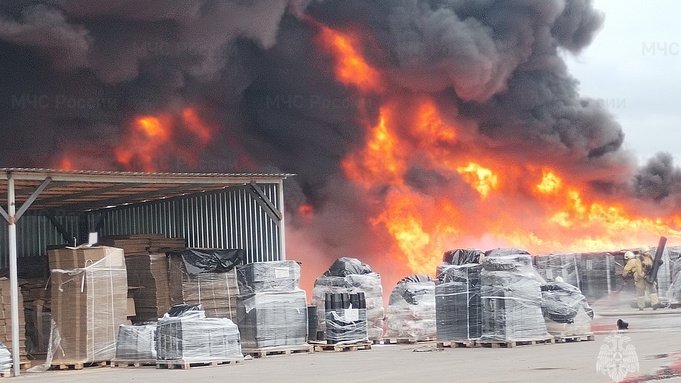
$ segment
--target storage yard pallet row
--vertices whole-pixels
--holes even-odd
[[[255,358],[259,358],[268,356],[281,355],[287,355],[298,354],[311,353],[315,350],[313,345],[300,345],[298,346],[279,346],[275,347],[255,348],[242,348],[242,353],[245,355],[250,355]]]
[[[154,359],[129,360],[118,359],[120,360],[111,360],[111,367],[131,367],[152,366],[156,366],[158,360]]]
[[[475,343],[481,347],[492,348],[513,348],[517,346],[531,345],[548,344],[554,344],[555,342],[554,336],[542,339],[523,340],[503,341],[480,341]]]
[[[379,340],[374,340],[373,343],[376,344],[390,345],[393,344],[414,344],[419,343],[432,342],[436,340],[433,338],[418,339],[414,338],[386,338]]]
[[[51,365],[51,369],[56,370],[81,370],[87,367],[104,367],[112,365],[110,361],[88,362],[77,362],[63,361],[65,362],[53,363]]]
[[[371,350],[372,346],[371,342],[364,342],[366,343],[342,344],[316,344],[314,347],[314,351],[317,352],[331,351],[338,352],[350,351],[367,350]]]
[[[477,342],[474,340],[454,340],[450,341],[441,341],[437,342],[437,348],[472,348],[477,346]]]
[[[211,366],[215,366],[235,364],[242,362],[244,360],[241,358],[232,358],[234,359],[229,359],[210,361],[202,361],[180,360],[160,360],[156,361],[156,367],[159,369],[189,369],[192,367]]]

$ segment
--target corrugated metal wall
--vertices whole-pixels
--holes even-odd
[[[105,212],[105,222],[99,236],[151,233],[163,234],[169,237],[179,237],[186,238],[189,247],[204,248],[241,248],[246,250],[247,262],[280,260],[281,256],[279,228],[245,189],[228,189],[218,193],[208,193],[165,201],[158,201],[140,205],[110,210]],[[277,184],[260,184],[259,186],[267,197],[280,209]],[[93,228],[98,217],[93,214],[90,224]]]
[[[103,213],[105,220],[99,236],[152,233],[163,234],[170,237],[186,237],[189,247],[206,248],[241,248],[246,250],[247,262],[280,260],[282,256],[280,245],[280,229],[248,192],[242,188],[234,188],[216,192],[207,193],[108,210],[102,213],[94,213],[89,216],[89,227],[94,229],[99,218]],[[18,257],[45,256],[47,245],[64,244],[63,239],[47,218],[35,216],[23,216],[17,225],[18,248]],[[0,218],[0,268],[8,268],[7,223]],[[278,199],[279,184],[257,184],[280,211],[282,203]],[[77,235],[78,229],[78,217],[56,217],[68,232]]]
[[[17,251],[18,257],[38,257],[46,255],[46,245],[63,244],[64,240],[57,230],[47,218],[40,216],[29,216],[21,217],[17,226]],[[9,267],[8,258],[8,235],[7,224],[4,219],[0,219],[0,268],[4,269]],[[77,233],[78,222],[77,217],[56,217],[57,221],[70,233]]]

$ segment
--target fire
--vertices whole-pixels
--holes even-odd
[[[373,91],[377,92],[383,89],[380,72],[373,68],[362,55],[359,46],[359,39],[353,35],[344,33],[319,24],[320,31],[318,37],[323,47],[332,53],[336,60],[335,72],[338,80],[345,85],[351,85],[358,88],[363,91]]]
[[[382,101],[375,116],[360,109],[358,119],[366,127],[364,145],[348,153],[341,164],[345,177],[360,187],[373,207],[370,229],[390,240],[384,246],[386,259],[402,260],[407,269],[399,271],[432,273],[445,250],[457,247],[521,247],[538,254],[565,251],[606,251],[655,243],[660,235],[681,240],[681,215],[649,217],[623,202],[613,201],[596,193],[587,181],[580,180],[578,175],[570,179],[565,177],[570,172],[539,160],[525,160],[520,153],[497,153],[475,138],[467,138],[464,120],[453,117],[445,118],[441,108],[429,97],[417,94],[396,94],[386,91],[386,84],[380,71],[370,65],[362,55],[362,40],[321,25],[318,42],[334,58],[336,78],[339,83],[358,89],[362,102],[380,95]],[[423,189],[417,179],[423,174],[437,177],[442,185],[439,190]],[[474,189],[476,199],[469,194]]]
[[[562,181],[556,174],[549,170],[544,170],[541,181],[536,187],[538,191],[545,194],[549,194],[557,192],[561,188]]]
[[[486,198],[492,190],[496,189],[498,185],[498,178],[491,170],[473,162],[469,162],[466,166],[458,167],[457,172],[474,188],[479,192],[482,198]]]
[[[212,136],[212,128],[199,117],[195,108],[188,107],[183,109],[179,115],[168,113],[164,114],[139,116],[134,119],[127,134],[121,143],[113,151],[118,164],[129,170],[141,170],[149,172],[172,169],[175,164],[195,165],[197,160],[197,153],[209,143]]]

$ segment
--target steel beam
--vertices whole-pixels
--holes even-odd
[[[19,323],[18,300],[17,263],[17,242],[16,221],[15,217],[16,211],[15,183],[11,173],[8,173],[8,187],[7,192],[8,214],[9,218],[8,223],[8,240],[9,252],[10,274],[10,291],[12,332],[11,336],[12,340],[12,353],[13,363],[12,372],[13,376],[20,376]]]
[[[14,219],[16,223],[23,215],[30,207],[44,190],[45,190],[52,180],[48,176],[41,184],[22,205],[16,214]]]

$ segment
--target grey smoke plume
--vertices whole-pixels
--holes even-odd
[[[32,0],[0,3],[0,161],[5,166],[51,166],[66,152],[75,153],[97,167],[117,168],[111,154],[133,116],[144,113],[160,113],[190,105],[198,106],[202,117],[220,127],[217,136],[206,150],[196,170],[244,170],[249,166],[297,173],[293,203],[308,201],[319,207],[335,204],[329,184],[343,182],[339,164],[349,151],[362,146],[365,130],[357,120],[359,110],[375,116],[383,96],[374,94],[360,103],[356,90],[336,82],[331,58],[315,45],[316,26],[306,21],[306,16],[332,27],[361,33],[369,62],[387,77],[388,94],[431,95],[445,115],[468,128],[465,144],[508,160],[548,163],[593,185],[601,193],[658,201],[678,192],[679,172],[668,157],[658,156],[636,174],[634,157],[622,149],[624,135],[620,126],[600,104],[579,96],[576,81],[568,74],[560,53],[580,51],[591,42],[604,19],[589,0],[398,0],[376,1],[354,0],[235,0],[230,1]],[[428,194],[451,182],[435,172],[422,171],[416,162],[409,173],[409,181]],[[328,243],[343,243],[331,232]],[[186,163],[167,170],[186,170]]]

